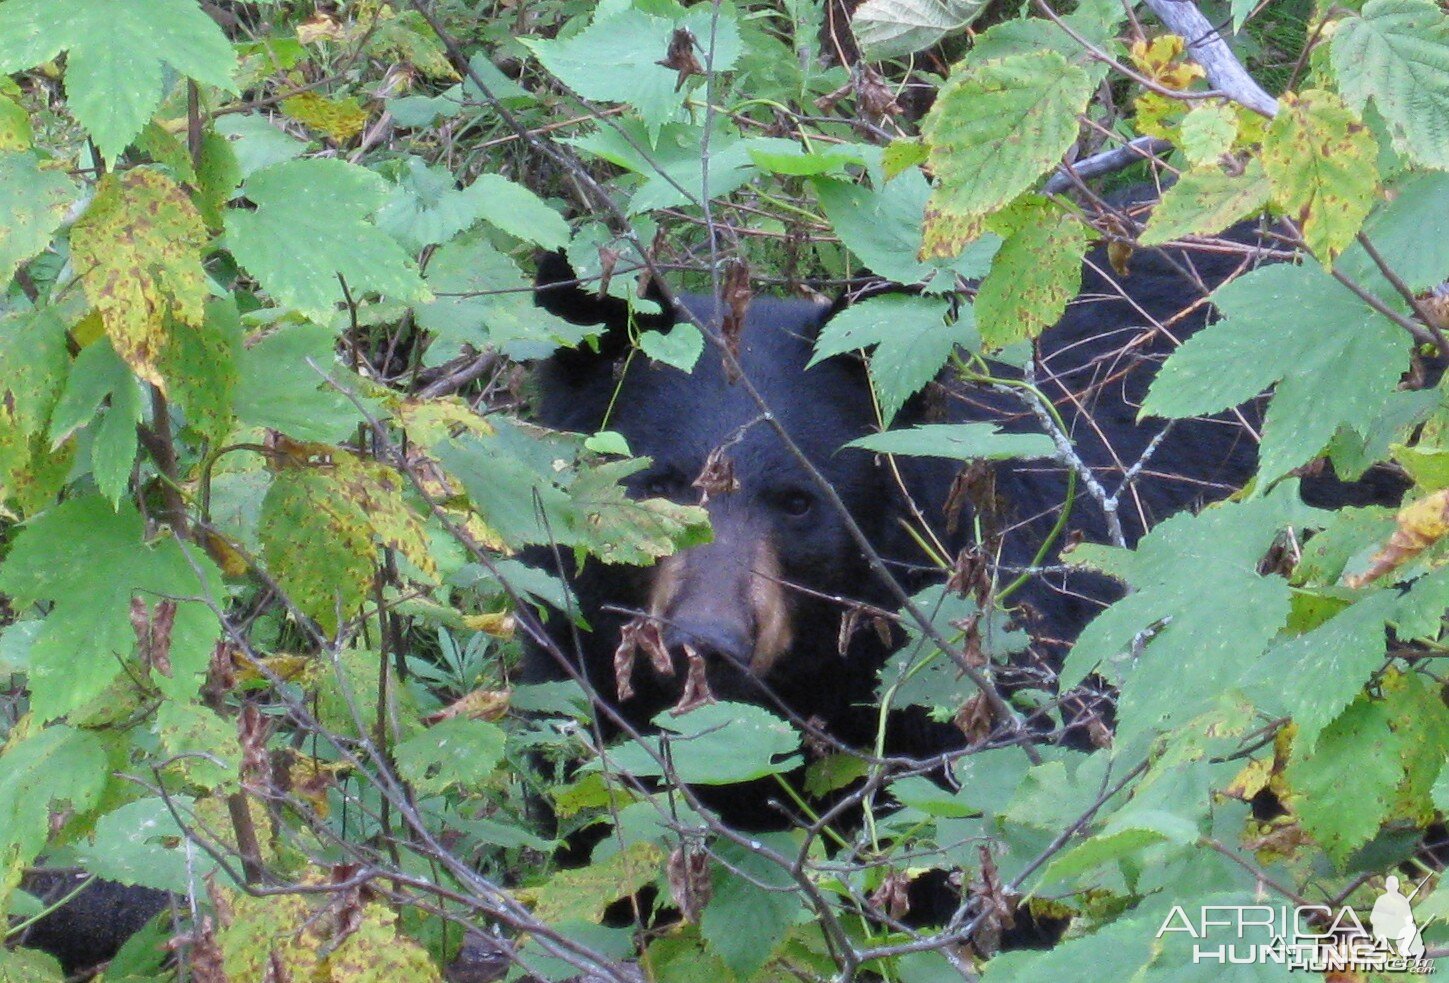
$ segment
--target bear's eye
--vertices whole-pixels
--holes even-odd
[[[780,499],[780,507],[788,515],[795,517],[802,517],[810,512],[814,504],[814,498],[808,493],[799,489],[783,493]]]

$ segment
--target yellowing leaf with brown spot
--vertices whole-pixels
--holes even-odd
[[[1385,546],[1372,558],[1368,567],[1363,573],[1345,578],[1345,583],[1351,587],[1361,587],[1403,565],[1449,534],[1449,489],[1441,489],[1400,509],[1396,519],[1397,527]]]
[[[314,92],[305,92],[284,100],[281,105],[286,115],[312,129],[322,133],[340,143],[351,139],[361,132],[367,121],[367,113],[354,98],[329,98]]]
[[[1269,758],[1252,759],[1232,780],[1223,791],[1225,795],[1243,801],[1248,801],[1269,785],[1273,774],[1273,761]]]
[[[330,801],[329,790],[336,785],[337,778],[352,769],[348,762],[327,762],[301,752],[293,748],[288,748],[287,772],[291,793],[309,802],[319,818],[326,819],[330,813]]]
[[[0,95],[0,152],[9,152],[16,153],[29,150],[33,143],[33,134],[28,115],[24,108],[6,96]]]
[[[452,396],[442,399],[400,401],[395,407],[397,416],[409,438],[414,442],[430,447],[442,440],[456,438],[467,432],[489,437],[494,433],[494,427],[459,397]]]
[[[425,574],[435,573],[436,566],[421,519],[403,497],[407,480],[401,473],[381,463],[340,451],[334,458],[334,477],[340,493],[357,506],[366,517],[378,541],[400,553]]]
[[[663,850],[653,842],[643,841],[635,843],[605,860],[588,867],[561,871],[546,883],[527,892],[518,892],[521,899],[534,902],[534,916],[546,923],[554,923],[566,919],[599,922],[608,906],[620,898],[634,893],[658,878],[665,858]]]
[[[331,633],[355,612],[366,596],[376,560],[368,516],[353,502],[343,496],[333,478],[318,467],[289,468],[277,475],[263,502],[259,530],[263,558],[269,571],[296,606]]]
[[[251,660],[239,658],[235,660],[238,681],[244,683],[270,684],[273,677],[284,681],[308,684],[315,678],[318,665],[316,659],[309,656],[290,654],[276,654],[261,660],[260,667]]]
[[[1184,60],[1185,41],[1180,35],[1166,34],[1148,41],[1139,40],[1133,43],[1130,50],[1131,59],[1136,67],[1152,81],[1163,87],[1178,90],[1186,89],[1192,82],[1205,76],[1202,67],[1195,62]]]
[[[1378,185],[1377,161],[1378,147],[1374,136],[1337,95],[1324,91],[1308,91],[1299,95],[1287,94],[1282,98],[1282,108],[1267,130],[1262,153],[1263,166],[1273,189],[1273,201],[1300,224],[1309,249],[1326,265],[1353,241],[1374,202]]]
[[[202,219],[183,189],[159,171],[140,168],[103,177],[94,200],[71,230],[72,255],[86,296],[100,313],[114,349],[138,376],[165,390],[166,384],[155,362],[166,341],[166,332],[202,324],[206,287],[200,252],[208,238]]]
[[[397,930],[397,915],[381,903],[365,903],[349,892],[282,895],[256,898],[218,887],[217,893],[230,910],[216,934],[227,979],[235,981],[286,979],[302,983],[435,983],[443,977],[420,945]]]

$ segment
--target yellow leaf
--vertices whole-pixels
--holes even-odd
[[[339,451],[333,458],[335,482],[341,495],[354,504],[365,514],[377,540],[386,546],[396,550],[426,575],[437,570],[422,520],[407,502],[404,495],[408,480],[399,472],[379,462]]]
[[[462,620],[466,627],[473,630],[483,632],[505,640],[512,637],[516,627],[514,619],[511,614],[500,612],[466,616]]]
[[[277,654],[261,660],[261,666],[256,665],[249,659],[235,659],[238,682],[269,685],[273,677],[290,682],[308,682],[315,674],[317,660],[310,656],[287,654]]]
[[[1339,97],[1327,91],[1310,91],[1298,94],[1287,93],[1282,99],[1282,108],[1268,128],[1262,150],[1263,167],[1271,183],[1275,202],[1300,225],[1309,248],[1326,265],[1353,241],[1376,198],[1378,145],[1373,135]]]
[[[309,803],[320,818],[326,819],[330,813],[330,797],[327,791],[336,784],[336,779],[352,767],[346,762],[327,762],[306,754],[294,748],[288,748],[287,770],[291,792]]]
[[[1345,584],[1355,588],[1361,587],[1403,565],[1449,534],[1449,489],[1440,489],[1401,508],[1396,518],[1397,527],[1383,548],[1372,558],[1368,567],[1363,573],[1345,578]]]
[[[1187,88],[1193,81],[1204,77],[1204,71],[1197,63],[1183,60],[1186,43],[1181,36],[1169,34],[1157,37],[1149,42],[1140,39],[1131,45],[1131,59],[1141,72],[1154,82],[1163,87],[1179,90]]]
[[[400,401],[395,408],[397,416],[410,440],[430,448],[442,440],[456,438],[467,432],[487,437],[494,433],[494,427],[459,397],[451,396],[444,399]]]
[[[328,136],[339,143],[349,140],[362,131],[367,121],[367,113],[354,97],[329,98],[314,92],[305,92],[282,101],[282,111],[289,117]]]
[[[167,332],[202,323],[206,286],[200,253],[208,238],[203,221],[183,189],[158,170],[139,168],[120,175],[110,174],[103,178],[94,199],[72,229],[71,248],[86,296],[99,312],[114,349],[138,376],[165,390],[165,382],[155,363],[166,342]]]
[[[507,712],[512,694],[511,690],[490,690],[480,689],[473,691],[439,711],[424,718],[424,722],[431,725],[444,720],[460,716],[493,722],[501,719]]]
[[[518,892],[520,898],[534,902],[534,916],[546,923],[554,923],[565,918],[597,922],[602,919],[605,909],[616,900],[639,890],[659,876],[665,853],[653,842],[640,841],[600,862],[584,868],[559,871],[549,882],[527,892]]]

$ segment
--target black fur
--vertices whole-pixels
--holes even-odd
[[[893,601],[828,505],[818,500],[803,521],[781,513],[782,495],[816,491],[761,415],[744,386],[729,381],[718,351],[708,346],[690,375],[636,356],[620,371],[628,330],[620,306],[603,305],[591,314],[608,328],[600,354],[562,353],[541,366],[540,420],[551,427],[588,432],[605,425],[625,435],[633,452],[655,460],[635,488],[695,502],[699,493],[689,485],[714,449],[738,437],[728,452],[743,490],[709,505],[715,527],[743,524],[777,543],[784,579],[812,591],[894,608]],[[1081,295],[1036,344],[1035,382],[1064,418],[1074,449],[1110,493],[1167,423],[1138,419],[1138,410],[1159,362],[1210,318],[1207,293],[1247,265],[1241,254],[1138,251],[1126,276],[1114,273],[1103,248],[1088,255]],[[905,504],[880,459],[842,446],[874,429],[872,401],[859,360],[845,356],[805,369],[827,309],[804,302],[761,299],[751,305],[741,338],[741,366],[776,418],[835,489],[872,544],[902,571],[921,567],[922,554],[900,530]],[[793,647],[761,681],[726,660],[710,669],[716,696],[751,700],[820,721],[846,744],[864,744],[872,733],[875,675],[890,651],[875,631],[856,631],[843,658],[838,649],[841,606],[797,591],[792,600],[797,627]],[[1219,417],[1172,424],[1118,511],[1128,545],[1171,514],[1228,496],[1247,482],[1255,467],[1261,406],[1250,404]],[[557,618],[551,628],[558,643],[606,699],[614,693],[613,655],[626,617],[603,608],[644,609],[650,571],[590,564],[573,578],[582,613],[592,627],[575,652],[574,635]],[[1043,461],[1005,463],[992,468],[1000,514],[984,517],[1000,531],[999,562],[1013,569],[1029,564],[1059,516],[1068,481],[1062,465]],[[1034,577],[1016,597],[1048,663],[1055,662],[1095,613],[1121,595],[1119,585],[1090,573],[1051,573]],[[946,384],[946,420],[989,421],[1018,432],[1042,432],[1041,424],[1021,400],[996,388]],[[898,458],[906,487],[945,539],[942,506],[960,469],[954,462]],[[639,728],[677,697],[681,676],[658,678],[639,660],[636,697],[617,709]],[[1079,488],[1066,538],[1109,543],[1109,522],[1096,502]],[[907,727],[896,736],[895,751],[922,755],[939,751],[946,728]],[[531,680],[560,678],[555,658],[535,648],[528,653],[525,674]],[[717,323],[718,306],[704,298],[686,297],[684,305],[705,323]],[[1242,227],[1232,234],[1241,241],[1255,241],[1255,231]],[[1394,495],[1387,486],[1368,493],[1377,501]],[[947,539],[953,551],[965,545],[963,532]],[[918,399],[904,413],[920,413],[930,399]],[[553,308],[549,291],[540,291],[539,304]],[[1044,562],[1056,563],[1060,542]],[[1022,375],[1000,366],[999,375]]]

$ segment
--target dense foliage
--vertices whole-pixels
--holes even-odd
[[[174,893],[179,902],[124,950],[105,978],[438,980],[465,940],[512,979],[841,980],[1289,979],[1284,967],[1194,965],[1182,935],[1156,936],[1173,904],[1372,904],[1388,871],[1436,873],[1449,809],[1449,719],[1438,662],[1449,592],[1449,412],[1433,371],[1449,316],[1449,17],[1431,0],[1204,4],[1230,43],[1185,54],[1191,3],[892,1],[681,4],[673,0],[0,0],[0,497],[0,593],[0,903],[19,937],[45,906],[19,888],[41,864]],[[564,248],[576,271],[645,311],[640,278],[705,289],[833,291],[864,267],[921,293],[864,302],[819,339],[822,354],[868,348],[882,425],[944,369],[980,374],[983,351],[1017,362],[1077,292],[1085,249],[1104,237],[1125,267],[1134,248],[1179,240],[1231,251],[1220,230],[1261,214],[1276,218],[1283,262],[1244,273],[1215,296],[1222,317],[1168,359],[1142,411],[1163,421],[1218,413],[1271,390],[1254,482],[1230,501],[1163,522],[1137,546],[1081,544],[1066,561],[1102,569],[1133,589],[1088,626],[1055,679],[1011,697],[1060,721],[1057,696],[1085,683],[1115,693],[1115,724],[1092,751],[1023,746],[956,668],[988,590],[920,603],[954,653],[922,641],[885,683],[887,702],[921,704],[973,736],[942,784],[906,761],[815,752],[763,707],[709,704],[602,754],[578,685],[514,686],[519,640],[567,587],[516,554],[549,543],[585,563],[646,564],[709,535],[699,508],[627,495],[621,481],[641,466],[615,434],[558,435],[527,426],[527,362],[589,334],[534,307],[529,270],[536,250]],[[745,837],[690,809],[683,783],[724,784],[774,775],[803,816],[816,796],[864,779],[839,821]],[[1309,509],[1296,484],[1324,455],[1348,479],[1383,461],[1413,482],[1401,508]],[[877,439],[875,450],[976,460],[1042,455],[1043,439],[973,429],[933,441],[914,431]],[[962,901],[937,925],[906,912],[907,883],[929,870],[951,872]],[[687,327],[637,335],[638,356],[688,367],[707,339]],[[1122,225],[1101,183],[1167,188],[1145,226]],[[999,939],[1027,918],[1071,921],[1052,949],[998,953]],[[1429,946],[1448,937],[1449,891],[1431,879],[1414,901]],[[561,865],[544,799],[563,830],[604,829],[586,864]],[[49,956],[0,951],[0,979],[59,980]],[[1126,173],[1064,170],[1133,141]]]

